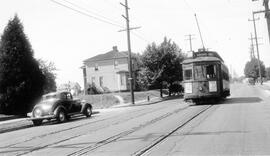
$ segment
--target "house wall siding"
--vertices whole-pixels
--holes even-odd
[[[96,86],[99,86],[100,82],[99,81],[99,77],[103,76],[103,86],[108,88],[111,91],[127,90],[127,86],[121,86],[120,83],[120,75],[116,73],[120,71],[128,71],[128,58],[117,58],[117,59],[98,61],[89,62],[85,62],[86,70],[86,79],[87,83],[91,84],[92,80],[92,77],[95,77],[95,82]],[[115,66],[115,60],[118,62],[118,66]],[[96,63],[98,66],[98,70],[95,70]]]

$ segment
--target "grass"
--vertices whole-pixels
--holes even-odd
[[[102,94],[96,95],[82,95],[78,97],[82,99],[83,99],[92,104],[94,109],[100,109],[107,108],[111,107],[120,103],[119,100],[113,95],[118,95],[122,97],[124,101],[124,103],[130,103],[131,101],[131,96],[130,92],[119,92],[117,93]],[[152,90],[148,91],[134,92],[134,97],[135,101],[147,100],[148,95],[150,99],[160,97],[160,95],[159,90]]]

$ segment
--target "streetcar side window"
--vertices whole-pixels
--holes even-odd
[[[216,78],[216,68],[215,67],[217,66],[211,65],[207,65],[206,68],[206,75],[207,79]]]
[[[184,80],[191,80],[192,78],[192,69],[187,69],[189,70],[184,70]]]

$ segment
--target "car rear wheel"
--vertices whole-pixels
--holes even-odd
[[[88,104],[85,109],[84,114],[86,117],[91,117],[92,113],[92,109]]]
[[[57,121],[61,123],[67,121],[67,116],[64,110],[60,109],[57,116]]]
[[[32,120],[34,126],[40,126],[41,125],[43,120]]]

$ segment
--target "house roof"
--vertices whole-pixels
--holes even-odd
[[[118,51],[116,46],[115,46],[112,48],[114,49],[104,54],[100,54],[93,57],[87,59],[82,62],[86,62],[99,61],[105,60],[108,60],[118,58],[126,58],[128,57],[128,53],[129,52],[125,51],[120,52]]]

